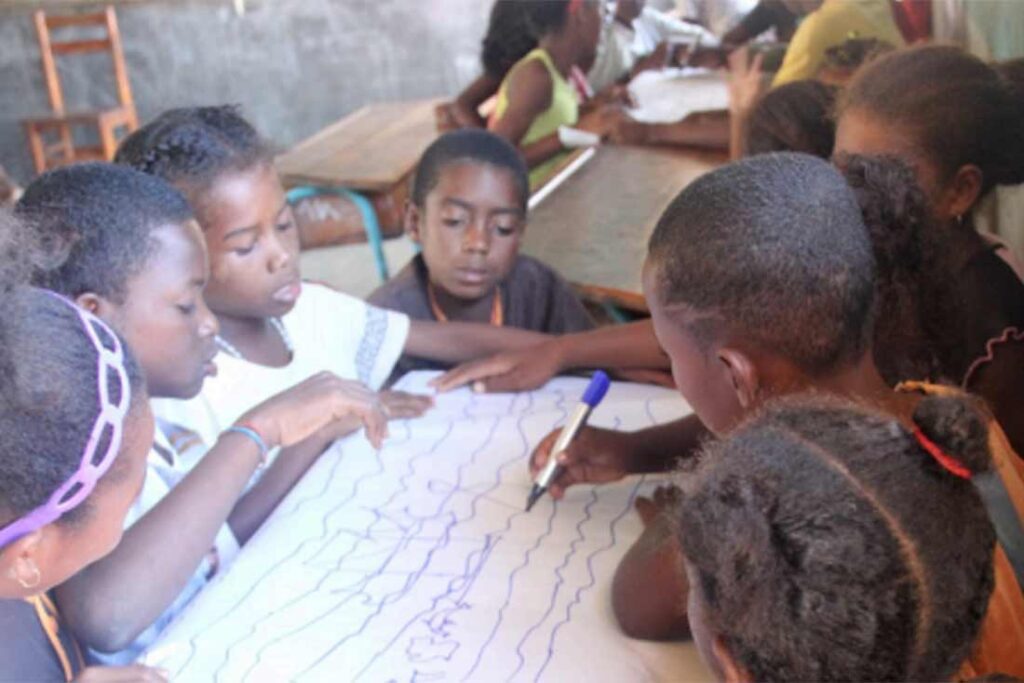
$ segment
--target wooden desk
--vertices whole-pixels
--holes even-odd
[[[409,102],[374,104],[361,108],[293,147],[277,159],[276,166],[286,188],[309,186],[328,188],[345,188],[359,192],[373,202],[384,238],[402,235],[402,215],[408,180],[420,156],[437,137],[434,109],[440,100],[431,99]],[[358,214],[340,197],[320,197],[309,201],[321,203],[306,212],[299,211],[300,228],[305,227],[304,247],[342,243],[364,239]]]
[[[544,261],[580,289],[585,298],[603,301],[637,312],[648,312],[641,289],[641,269],[646,253],[647,241],[663,211],[674,197],[696,177],[726,162],[723,154],[663,148],[614,146],[608,145],[598,149],[595,156],[549,195],[531,214],[523,243],[523,252]]]

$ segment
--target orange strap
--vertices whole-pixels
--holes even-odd
[[[504,313],[500,286],[495,289],[492,307],[490,322],[491,326],[501,327],[504,323]],[[433,314],[436,320],[440,322],[449,322],[448,318],[438,303],[433,285],[427,282],[427,290],[429,303]]]
[[[60,639],[60,624],[56,607],[46,594],[40,594],[26,599],[34,608],[41,625],[59,660],[65,676],[65,680],[70,683],[75,675],[68,655]],[[80,668],[84,668],[84,659],[76,643],[74,646],[76,658]]]

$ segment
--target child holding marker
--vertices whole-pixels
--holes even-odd
[[[678,388],[696,411],[692,418],[628,434],[587,428],[560,458],[564,471],[548,490],[559,498],[572,483],[613,481],[631,473],[664,470],[693,452],[709,433],[726,434],[768,399],[807,390],[843,396],[889,414],[909,431],[930,429],[918,414],[924,405],[917,392],[943,394],[943,389],[917,383],[895,392],[880,373],[871,348],[877,284],[874,250],[853,192],[829,164],[805,155],[779,154],[754,157],[710,173],[691,184],[669,206],[652,235],[643,280],[657,336],[670,359]],[[683,609],[687,587],[678,570],[679,548],[663,515],[648,514],[649,527],[619,567],[613,586],[613,604],[624,631],[635,637],[661,639],[683,634],[687,622]],[[1022,675],[1024,657],[1006,633],[1024,634],[1024,599],[1010,559],[999,545],[994,556],[996,587],[982,631],[964,670],[976,676],[998,671]],[[1024,512],[1024,469],[993,422],[992,455],[999,476],[990,478],[982,490],[1000,538],[1018,539]],[[534,474],[546,464],[554,433],[538,447],[530,464]],[[955,460],[971,456],[955,443],[942,443],[943,456]],[[998,502],[1009,499],[1009,510]],[[897,345],[884,352],[900,352]]]
[[[165,673],[144,666],[88,667],[78,645],[47,591],[110,552],[120,541],[124,519],[144,480],[146,454],[153,434],[153,420],[140,367],[121,338],[102,321],[51,292],[23,286],[19,265],[30,263],[32,249],[6,214],[0,214],[0,392],[0,578],[0,677],[4,681],[128,681],[157,683],[166,680]]]
[[[375,393],[358,383],[321,373],[247,410],[204,445],[191,437],[186,447],[180,426],[160,420],[154,438],[148,437],[147,479],[130,510],[127,529],[118,548],[56,588],[57,602],[74,635],[100,659],[116,665],[134,661],[172,619],[231,559],[321,451],[307,445],[285,450],[273,464],[266,462],[270,448],[294,446],[323,430],[353,431],[353,422],[365,424],[370,441],[380,444],[387,427]],[[215,372],[217,322],[202,299],[209,275],[204,243],[185,198],[161,180],[121,166],[95,163],[68,166],[42,175],[27,188],[16,209],[50,248],[65,258],[36,274],[36,281],[68,297],[118,330],[135,350],[153,398],[187,399],[199,392],[207,375]],[[255,472],[266,465],[258,484],[248,488]]]
[[[321,286],[301,282],[299,268],[299,244],[293,216],[267,147],[253,128],[231,106],[170,110],[126,138],[118,152],[117,161],[169,181],[186,196],[200,225],[210,259],[210,280],[203,296],[218,320],[219,374],[208,381],[199,397],[189,401],[162,402],[156,407],[158,415],[198,433],[204,440],[213,438],[257,402],[326,370],[377,390],[391,374],[400,354],[451,364],[503,349],[521,348],[546,338],[536,333],[464,323],[441,323],[413,320]],[[381,392],[382,407],[392,418],[417,416],[429,407],[431,399],[397,392]],[[339,435],[329,432],[318,437],[320,450]]]
[[[594,323],[567,283],[546,265],[518,252],[527,219],[528,184],[526,167],[518,153],[508,142],[487,131],[463,130],[445,134],[426,149],[418,165],[405,218],[406,233],[423,249],[411,263],[367,298],[370,304],[401,312],[417,320],[477,322],[499,327],[506,326],[552,334],[574,332],[592,328]],[[398,364],[403,371],[419,366],[410,360]]]

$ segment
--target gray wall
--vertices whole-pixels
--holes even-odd
[[[411,99],[452,94],[477,74],[479,41],[486,26],[490,0],[248,0],[245,15],[237,16],[228,0],[164,0],[117,6],[133,94],[143,123],[168,107],[197,104],[238,103],[260,131],[279,146],[286,147],[359,107],[372,102]],[[48,112],[48,104],[31,17],[27,11],[0,11],[0,162],[23,183],[31,177],[31,164],[19,118]],[[97,55],[63,57],[59,60],[69,108],[112,101],[113,87],[108,61]]]

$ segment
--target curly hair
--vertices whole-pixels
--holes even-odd
[[[758,681],[948,680],[969,653],[992,594],[995,534],[982,501],[972,483],[944,469],[906,428],[893,418],[833,399],[807,396],[788,398],[764,409],[724,440],[707,446],[695,473],[683,477],[684,495],[676,516],[678,536],[709,626],[752,677]],[[975,475],[989,468],[985,423],[975,406],[965,398],[931,397],[922,400],[913,416],[921,431]]]
[[[843,154],[835,160],[856,195],[870,236],[878,272],[878,299],[873,348],[876,363],[883,377],[891,385],[910,379],[959,381],[967,367],[966,339],[958,332],[966,328],[965,311],[949,273],[953,272],[950,227],[933,218],[923,191],[917,184],[913,169],[896,157],[869,157]]]
[[[45,173],[30,184],[16,206],[16,215],[32,227],[50,261],[39,268],[34,277],[34,283],[74,298],[86,292],[94,293],[122,304],[127,294],[127,282],[143,270],[157,248],[152,232],[164,226],[184,223],[193,217],[186,198],[164,181],[126,167],[107,163],[95,162],[62,167]]]
[[[99,410],[97,394],[97,353],[72,305],[36,288],[17,285],[0,297],[0,437],[0,513],[3,525],[41,505],[77,470]],[[141,370],[123,341],[126,368],[133,397],[130,414],[146,401]],[[89,513],[87,501],[60,518],[61,523],[74,524]],[[110,397],[117,401],[118,384],[110,383]]]
[[[121,144],[114,159],[116,163],[127,165],[145,173],[157,176],[173,184],[194,200],[193,193],[201,190],[225,172],[242,171],[272,160],[272,151],[255,129],[241,116],[237,106],[224,106],[179,108],[169,110],[127,137]]]

